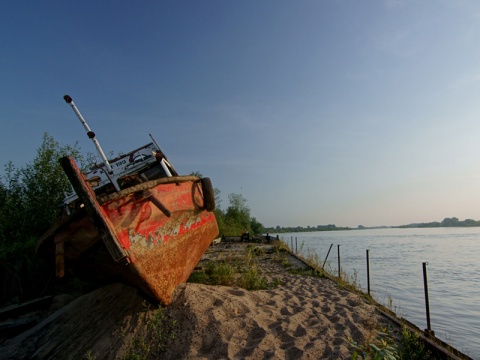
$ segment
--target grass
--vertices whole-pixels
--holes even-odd
[[[218,263],[210,262],[207,266],[206,273],[209,277],[212,284],[219,285],[223,285],[230,286],[234,284],[235,276],[235,269],[230,264],[226,263]]]
[[[262,277],[258,271],[256,264],[254,264],[251,269],[248,270],[244,273],[242,275],[239,282],[239,286],[248,290],[260,290],[269,288],[266,278]]]
[[[252,244],[245,247],[244,251],[239,254],[229,254],[222,260],[210,261],[204,266],[202,270],[193,272],[189,277],[188,282],[212,285],[238,286],[247,290],[263,290],[278,286],[279,282],[278,280],[268,283],[267,279],[261,275],[256,263],[256,259],[265,254],[265,249]]]
[[[402,359],[432,359],[433,357],[430,351],[426,347],[425,343],[420,339],[418,335],[404,328],[402,332],[402,336],[400,340],[399,350],[403,356],[402,355]]]
[[[352,360],[360,359],[383,360],[432,360],[436,358],[427,348],[424,342],[420,339],[418,335],[404,327],[398,339],[391,335],[390,331],[380,332],[377,333],[377,337],[372,341],[368,341],[364,344],[360,345],[353,341],[349,341],[353,349]]]
[[[325,278],[326,276],[324,272],[323,271],[315,270],[308,268],[296,268],[292,265],[290,266],[285,266],[289,273],[302,276],[311,276],[321,278]]]
[[[395,360],[400,358],[398,354],[398,344],[389,333],[385,332],[378,332],[376,338],[372,340],[370,339],[364,344],[360,345],[354,341],[350,339],[350,345],[353,349],[352,360],[362,359],[365,360],[370,359],[375,360],[386,359],[391,360]]]
[[[220,285],[231,286],[235,284],[235,270],[233,266],[227,263],[217,263],[212,261],[212,262],[207,263],[204,270],[200,271],[196,271],[191,274],[187,282],[195,283],[199,283],[211,285]]]
[[[169,340],[175,338],[173,329],[176,325],[176,321],[166,316],[163,309],[159,308],[147,321],[146,326],[138,333],[133,338],[125,356],[122,358],[125,360],[139,360],[160,359],[167,348],[167,344]]]

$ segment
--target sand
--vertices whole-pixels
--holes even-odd
[[[175,292],[173,304],[163,311],[175,325],[173,331],[174,339],[169,337],[166,351],[158,358],[167,359],[350,359],[352,355],[351,340],[364,344],[375,338],[377,331],[386,324],[373,305],[369,304],[363,297],[347,290],[327,278],[291,274],[282,266],[274,254],[265,254],[256,260],[259,268],[268,281],[279,285],[269,290],[248,291],[239,287],[213,286],[189,283],[180,285]],[[113,284],[76,299],[53,313],[34,328],[4,343],[0,348],[0,359],[118,359],[125,355],[134,338],[145,328],[147,319],[152,317],[154,311],[135,289],[121,284]]]
[[[171,351],[166,352],[167,358],[204,359],[351,359],[350,339],[362,344],[375,338],[379,323],[383,321],[376,312],[375,307],[367,303],[363,297],[341,288],[334,282],[328,279],[288,273],[280,264],[268,256],[259,260],[259,267],[270,282],[276,279],[281,284],[271,290],[247,291],[242,288],[188,284],[179,287],[174,305],[169,310],[180,320],[181,335],[173,341]]]

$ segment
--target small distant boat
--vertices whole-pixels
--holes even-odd
[[[64,99],[71,106],[95,145],[103,162],[94,166],[85,174],[81,172],[73,158],[65,157],[59,160],[75,192],[67,196],[64,201],[64,214],[57,221],[38,241],[36,247],[38,255],[55,257],[57,277],[64,277],[66,267],[80,277],[98,280],[120,280],[135,286],[164,305],[171,304],[173,292],[178,284],[186,281],[206,250],[218,235],[218,227],[213,211],[215,207],[214,191],[210,179],[193,176],[180,176],[163,153],[154,138],[150,135],[152,142],[111,160],[107,160],[95,136],[81,115],[70,96],[65,95]]]

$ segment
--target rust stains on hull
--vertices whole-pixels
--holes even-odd
[[[214,214],[205,209],[202,184],[199,178],[192,176],[178,176],[149,181],[98,200],[96,195],[78,168],[73,159],[66,157],[60,160],[63,168],[84,206],[83,210],[59,222],[40,239],[37,247],[46,247],[55,244],[57,264],[57,274],[62,275],[64,266],[68,266],[70,260],[75,260],[78,269],[95,276],[95,268],[117,269],[116,273],[127,282],[147,292],[164,305],[170,305],[172,294],[178,284],[186,281],[206,250],[218,233],[218,228]],[[99,248],[97,243],[103,243],[108,250],[111,258],[102,257],[102,263],[81,265],[82,260],[88,249]],[[90,256],[85,258],[85,262],[92,261]]]

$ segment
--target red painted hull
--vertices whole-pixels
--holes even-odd
[[[61,221],[39,240],[39,248],[55,243],[58,275],[63,275],[63,267],[73,263],[82,275],[103,277],[106,273],[115,275],[144,291],[165,305],[170,305],[173,292],[178,284],[186,281],[206,250],[218,233],[218,228],[214,214],[206,210],[204,195],[205,191],[199,178],[188,176],[180,176],[150,181],[122,191],[111,196],[98,199],[81,174],[72,159],[64,157],[62,165],[79,197],[83,201],[86,211],[71,215],[69,219]],[[96,249],[108,249],[109,257],[95,255]]]
[[[179,283],[186,281],[206,250],[218,233],[218,228],[213,213],[202,210],[204,206],[198,182],[188,181],[181,183],[174,183],[158,185],[149,190],[150,194],[160,200],[171,213],[169,218],[147,198],[143,198],[133,194],[105,203],[101,207],[107,218],[111,221],[119,241],[128,253],[131,262],[129,266],[134,267],[135,271],[147,285],[154,296],[166,304],[170,303],[172,292]]]

